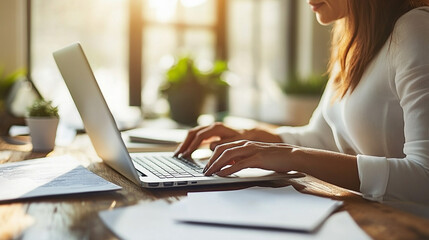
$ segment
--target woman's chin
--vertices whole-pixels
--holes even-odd
[[[319,23],[319,24],[323,25],[327,26],[325,25],[330,25],[334,23],[336,21],[345,18],[343,17],[334,17],[326,16],[322,14],[316,14],[316,18]]]
[[[316,17],[319,24],[326,26],[332,24],[334,22],[335,22],[336,19],[334,20],[327,18],[324,17],[319,14],[316,14]]]

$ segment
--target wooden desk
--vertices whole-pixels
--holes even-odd
[[[0,239],[16,238],[22,236],[34,239],[117,239],[115,235],[106,228],[99,218],[97,213],[102,210],[111,209],[135,204],[139,201],[150,201],[160,199],[171,201],[176,201],[186,196],[186,192],[233,189],[238,189],[256,185],[263,186],[279,186],[292,185],[297,189],[302,192],[344,201],[344,205],[338,211],[348,211],[360,227],[372,237],[376,239],[429,239],[429,220],[421,218],[381,204],[368,201],[363,199],[359,196],[342,189],[309,176],[294,179],[260,183],[233,184],[226,186],[219,186],[191,187],[180,189],[170,189],[148,190],[138,187],[104,164],[96,155],[86,135],[79,135],[70,147],[57,147],[53,152],[49,153],[50,156],[68,154],[73,156],[89,169],[107,180],[123,187],[121,191],[105,193],[96,193],[36,198],[4,203],[0,203]],[[32,153],[30,144],[16,145],[7,143],[4,139],[0,139],[0,163],[12,162],[41,157],[46,154]]]

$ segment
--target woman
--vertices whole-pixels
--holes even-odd
[[[254,167],[284,172],[294,170],[306,173],[331,183],[353,190],[362,192],[365,198],[378,201],[398,199],[429,204],[429,2],[424,0],[310,0],[309,4],[316,15],[319,23],[324,24],[335,22],[329,70],[330,80],[323,96],[308,125],[304,127],[281,127],[274,133],[256,129],[248,131],[235,130],[218,123],[207,127],[199,127],[190,131],[184,142],[180,145],[175,154],[190,155],[206,139],[217,137],[218,141],[212,143],[210,148],[215,149],[205,169],[205,175],[216,174],[220,176],[226,176],[244,168]]]

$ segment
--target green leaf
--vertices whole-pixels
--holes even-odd
[[[313,75],[309,77],[304,79],[303,79],[296,77],[294,77],[290,78],[288,82],[283,86],[283,90],[286,94],[301,95],[313,95],[318,96],[322,95],[328,80],[329,79],[327,75]]]
[[[203,91],[210,92],[217,92],[219,88],[224,88],[229,85],[220,77],[227,69],[227,62],[223,61],[217,61],[215,62],[212,70],[208,72],[204,72],[197,68],[198,67],[194,64],[194,60],[189,55],[185,55],[177,60],[176,64],[171,67],[165,74],[166,79],[165,83],[161,87],[161,92],[167,94],[171,92],[176,91],[180,89],[184,86],[194,85],[198,85],[202,87]]]
[[[31,117],[59,117],[58,112],[58,107],[52,105],[52,101],[47,101],[43,99],[37,99],[28,109],[28,115]]]
[[[19,79],[23,77],[25,77],[27,72],[25,68],[23,68],[19,69],[4,77],[4,68],[1,68],[0,73],[0,98],[3,99],[5,98],[8,92],[14,83]]]

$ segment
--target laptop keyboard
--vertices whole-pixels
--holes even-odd
[[[165,156],[133,156],[133,160],[140,165],[161,179],[176,178],[201,177],[205,175],[202,172],[203,168],[192,162],[182,158],[177,158]]]

